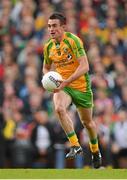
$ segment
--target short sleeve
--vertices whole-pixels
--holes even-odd
[[[76,57],[77,58],[78,58],[82,56],[86,55],[85,49],[84,48],[83,43],[80,38],[79,38],[76,36],[74,36],[73,41],[74,39],[72,46],[73,44],[72,48],[73,46],[73,51]]]
[[[45,45],[43,50],[44,60],[44,64],[51,64],[52,63],[49,57],[49,52],[48,47],[49,46]]]

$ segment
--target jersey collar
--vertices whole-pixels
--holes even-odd
[[[63,43],[63,41],[66,37],[66,32],[64,32],[63,36],[60,42],[59,43],[54,39],[51,40],[56,44],[56,43],[60,44],[62,41]]]

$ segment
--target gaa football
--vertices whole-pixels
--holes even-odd
[[[58,73],[54,71],[49,71],[51,72],[46,73],[43,77],[41,81],[44,88],[45,89],[49,91],[53,91],[55,89],[59,87],[60,83],[59,81],[63,80],[62,79],[61,75]]]

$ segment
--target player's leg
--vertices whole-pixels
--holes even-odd
[[[57,114],[63,129],[64,129],[65,133],[67,134],[74,130],[73,124],[68,114],[68,110],[67,109],[68,107],[71,103],[71,97],[63,92],[64,91],[61,91],[57,93],[54,93],[53,98],[54,105],[56,114]]]
[[[77,108],[79,115],[81,121],[83,125],[87,130],[89,135],[90,141],[89,143],[91,152],[92,152],[92,156],[93,164],[95,168],[99,168],[101,164],[101,155],[99,150],[98,141],[96,127],[96,125],[92,118],[92,108],[86,108],[81,107]]]
[[[74,148],[71,149],[71,153],[66,155],[67,158],[72,158],[78,153],[82,151],[82,150],[78,141],[78,139],[76,133],[75,134],[73,123],[68,113],[68,109],[67,111],[69,105],[70,105],[72,101],[70,96],[63,91],[61,91],[59,92],[54,94],[53,96],[53,100],[55,108],[55,111],[58,116],[60,122],[62,127],[66,134],[72,147],[76,147],[76,150],[74,150]],[[69,157],[67,156],[69,155]]]
[[[96,125],[94,121],[92,119],[92,108],[86,108],[80,107],[78,108],[77,109],[78,113],[81,121],[83,125],[87,130],[89,135],[90,141],[90,148],[92,152],[94,152],[98,151],[97,134],[96,129]]]

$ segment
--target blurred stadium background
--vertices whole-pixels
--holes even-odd
[[[43,46],[48,37],[47,28],[47,20],[50,14],[55,11],[64,12],[68,19],[68,30],[78,35],[82,38],[87,53],[89,57],[91,79],[94,93],[94,120],[96,121],[102,155],[103,155],[103,166],[114,168],[127,168],[127,0],[0,0],[0,168],[81,168],[86,168],[90,167],[91,162],[88,145],[88,137],[79,120],[74,106],[70,107],[69,112],[72,117],[75,124],[75,128],[85,152],[85,156],[79,156],[73,161],[65,160],[65,154],[69,148],[67,139],[59,124],[54,112],[52,104],[52,94],[45,92],[42,88],[41,83],[42,73],[41,71],[43,59]]]

